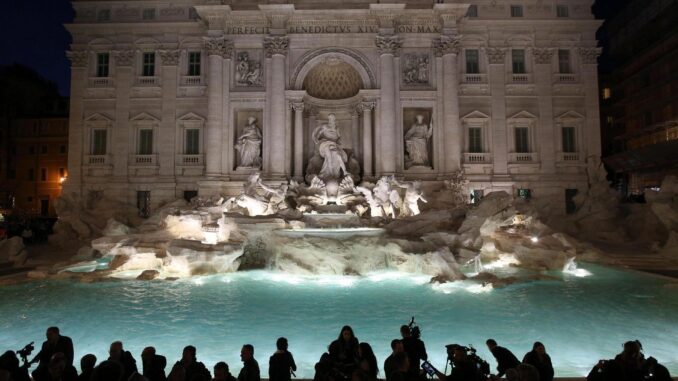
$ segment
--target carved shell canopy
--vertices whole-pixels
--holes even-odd
[[[362,79],[358,72],[349,64],[338,58],[330,58],[315,66],[306,76],[303,83],[303,88],[309,95],[320,99],[335,100],[349,98],[358,94],[359,90],[363,87]]]

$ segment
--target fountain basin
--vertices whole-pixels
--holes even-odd
[[[312,228],[290,229],[283,229],[275,230],[275,234],[286,237],[294,238],[311,237],[338,239],[346,239],[354,237],[377,237],[382,235],[386,230],[382,228],[373,228],[361,227],[359,228]]]

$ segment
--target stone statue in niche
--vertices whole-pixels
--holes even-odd
[[[341,136],[336,124],[336,117],[333,113],[328,116],[328,123],[318,127],[313,131],[312,138],[315,144],[320,157],[324,159],[322,167],[318,175],[322,179],[340,179],[348,173],[346,169],[346,164],[348,157],[341,145]]]
[[[405,63],[405,68],[403,72],[403,80],[405,84],[429,84],[429,58],[427,54],[419,55],[410,54],[406,56]]]
[[[238,62],[236,68],[235,78],[238,85],[251,86],[260,86],[262,82],[261,63],[250,60],[248,52],[241,52],[238,56]]]
[[[429,142],[432,135],[432,120],[427,126],[424,122],[424,115],[418,114],[415,118],[415,122],[407,131],[404,136],[406,153],[405,162],[406,168],[414,166],[423,166],[430,167]]]
[[[237,139],[235,146],[236,151],[238,151],[240,159],[239,167],[260,169],[261,165],[261,154],[262,134],[256,122],[258,120],[253,116],[249,116],[246,124],[241,135]]]

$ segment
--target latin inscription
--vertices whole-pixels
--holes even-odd
[[[294,26],[287,28],[287,34],[339,34],[362,33],[368,33],[375,34],[379,32],[378,26],[374,25],[364,25],[360,26],[352,25],[316,25],[312,26]],[[230,26],[225,29],[226,34],[234,35],[257,34],[269,34],[269,28],[262,26]],[[396,28],[397,32],[405,34],[410,33],[441,33],[440,27],[428,25],[401,25]]]

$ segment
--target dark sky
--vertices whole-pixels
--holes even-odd
[[[0,65],[19,63],[33,68],[43,76],[57,84],[61,95],[70,95],[70,68],[64,52],[68,50],[71,39],[63,24],[72,21],[74,13],[70,4],[69,0],[1,0],[2,5],[0,13]]]
[[[0,15],[0,66],[15,63],[23,64],[36,70],[42,75],[57,84],[61,94],[66,96],[70,94],[70,67],[65,55],[71,41],[70,36],[62,24],[72,22],[74,13],[70,4],[69,0],[1,0],[2,8]],[[597,0],[594,9],[599,17],[607,16],[629,0]]]

